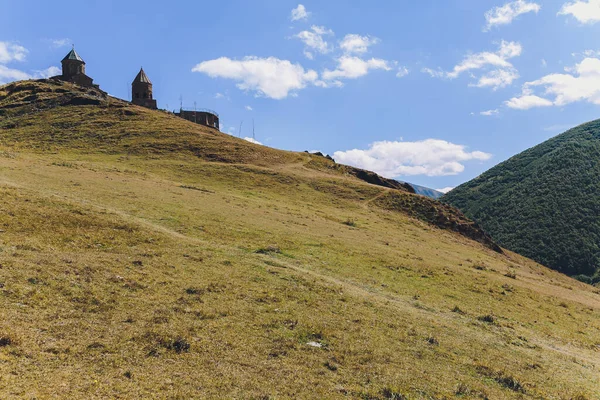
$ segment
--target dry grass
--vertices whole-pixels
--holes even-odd
[[[114,123],[111,111],[80,105],[10,119],[19,127],[0,130],[0,375],[0,398],[244,398],[267,399],[304,398],[409,399],[477,398],[594,399],[600,390],[597,374],[600,367],[600,296],[593,289],[511,253],[500,254],[455,233],[439,229],[395,208],[383,207],[377,202],[390,191],[324,168],[306,167],[312,156],[258,147],[175,120],[143,109]],[[36,138],[53,124],[47,120],[73,121],[82,116],[95,116],[89,121]],[[98,138],[90,134],[102,111],[111,122]],[[189,141],[204,154],[218,154],[219,162],[167,147],[191,148]],[[180,143],[165,143],[156,127],[184,135]],[[100,139],[113,135],[119,138],[107,144]],[[137,151],[125,151],[124,142]]]

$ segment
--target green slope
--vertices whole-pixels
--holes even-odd
[[[572,275],[581,274],[593,276],[600,268],[600,119],[579,126],[515,156],[491,169],[475,179],[457,188],[441,199],[446,202],[459,208],[469,217],[480,223],[487,232],[503,246],[559,271]]]

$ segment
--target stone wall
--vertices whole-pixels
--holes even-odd
[[[204,111],[194,111],[182,110],[178,113],[174,114],[178,116],[192,122],[206,126],[212,127],[218,130],[220,129],[219,121],[219,117],[212,113]]]

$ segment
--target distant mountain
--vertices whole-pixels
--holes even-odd
[[[597,274],[600,267],[600,119],[579,126],[519,154],[489,170],[477,178],[460,186],[443,197],[442,201],[455,206],[477,222],[502,246],[526,256],[552,268],[571,275],[584,274],[588,276],[596,275],[595,281],[600,280]]]
[[[445,194],[441,192],[433,189],[418,185],[410,183],[408,183],[409,185],[413,187],[416,193],[425,196],[429,197],[433,199],[438,199],[440,198]]]

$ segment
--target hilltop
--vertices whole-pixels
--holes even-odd
[[[572,275],[583,275],[578,278],[591,283],[600,282],[600,278],[597,274],[600,268],[600,161],[600,119],[579,126],[519,154],[491,169],[472,181],[462,185],[443,197],[443,201],[458,207],[468,216],[478,222],[503,246],[557,270]]]
[[[315,155],[277,150],[244,141],[160,111],[146,109],[62,81],[24,81],[0,87],[0,319],[0,398],[249,398],[442,399],[446,398],[593,399],[600,388],[597,379],[600,345],[600,295],[597,290],[509,251],[502,250],[477,226],[454,208],[413,193],[410,187]]]

